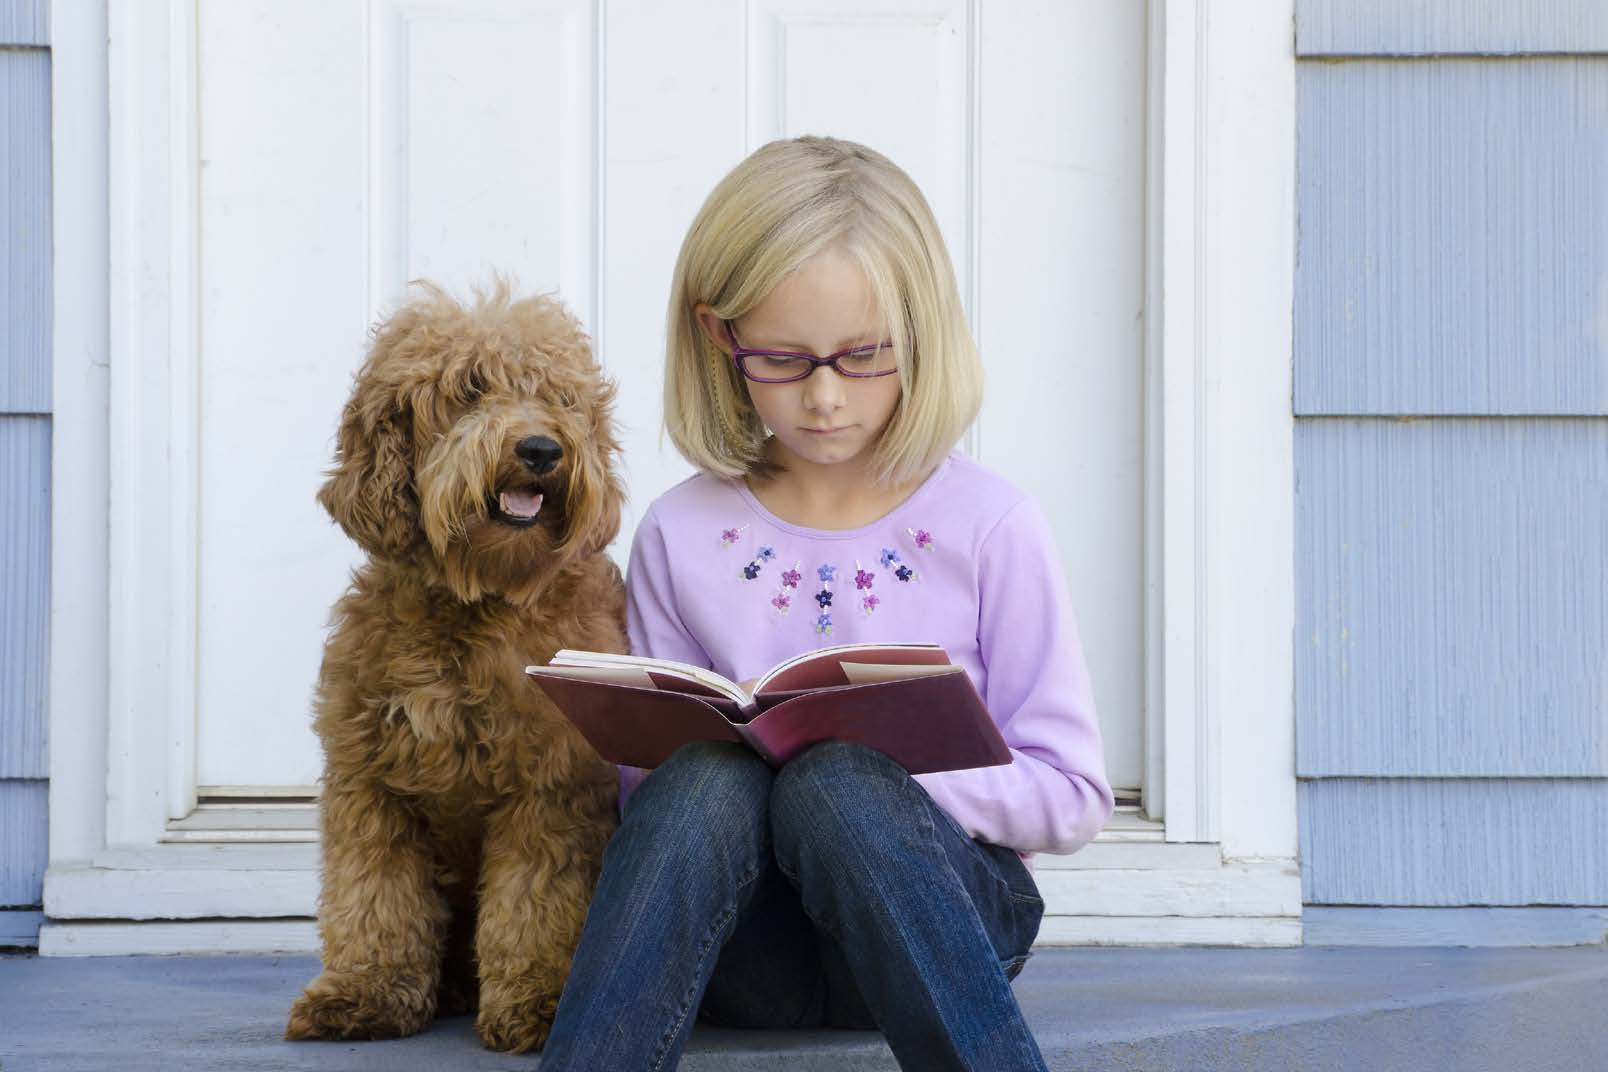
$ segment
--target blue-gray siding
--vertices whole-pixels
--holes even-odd
[[[1298,55],[1372,55],[1578,53],[1608,52],[1608,4],[1602,0],[1298,0],[1296,24],[1296,38]]]
[[[51,254],[49,204],[50,165],[49,56],[43,49],[0,50],[0,213],[4,213],[5,246],[0,249],[0,413],[44,413],[50,410],[50,260]]]
[[[1302,780],[1299,795],[1304,900],[1325,904],[1445,906],[1484,905],[1608,905],[1608,856],[1600,848],[1608,827],[1608,784],[1600,779],[1340,779]]]
[[[41,904],[43,875],[47,859],[47,783],[42,780],[0,780],[0,859],[7,861],[7,866],[0,868],[0,908],[36,906]]]
[[[1465,776],[1608,775],[1608,582],[1608,422],[1600,419],[1506,420],[1472,419],[1414,420],[1328,419],[1299,421],[1296,431],[1297,631],[1298,775]]]
[[[0,46],[43,46],[48,44],[49,12],[50,0],[0,0]]]
[[[0,778],[46,778],[48,771],[46,712],[48,664],[47,650],[50,547],[50,424],[47,417],[0,416],[0,540],[0,663]]]
[[[1464,60],[1302,64],[1298,80],[1298,174],[1302,176],[1298,252],[1296,414],[1608,414],[1608,57],[1589,59]]]
[[[47,709],[52,331],[51,244],[51,76],[48,43],[48,0],[0,0],[0,249],[0,946],[35,945],[41,916],[42,878],[48,857]]]
[[[1298,0],[1297,37],[1301,56],[1362,56],[1298,62],[1295,342],[1297,767],[1303,885],[1314,942],[1600,941],[1608,892],[1608,448],[1608,55],[1608,27],[1608,5],[1596,0],[1510,4],[1493,0]]]

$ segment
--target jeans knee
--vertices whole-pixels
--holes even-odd
[[[867,832],[882,825],[898,794],[887,791],[909,777],[902,767],[883,753],[854,742],[831,740],[813,745],[784,766],[775,776],[770,799],[771,832],[778,856],[794,857],[806,844],[812,852],[851,851]]]
[[[684,837],[703,844],[728,838],[747,840],[764,831],[773,776],[771,768],[748,748],[731,742],[697,741],[685,744],[647,775],[628,803],[623,826],[648,827],[657,842]]]

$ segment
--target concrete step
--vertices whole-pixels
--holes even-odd
[[[1014,985],[1051,1069],[1242,1070],[1412,1070],[1601,1072],[1608,1064],[1608,952],[1602,947],[1536,949],[1378,948],[1214,949],[1040,948]],[[285,1043],[279,1038],[290,1001],[318,967],[314,957],[227,956],[60,959],[15,956],[0,958],[0,1066],[5,1072],[160,1069],[349,1070],[536,1069],[540,1059],[493,1054],[480,1048],[467,1016],[444,1020],[412,1039],[363,1043]],[[725,1030],[699,1027],[680,1066],[687,1070],[887,1070],[898,1066],[877,1032]]]

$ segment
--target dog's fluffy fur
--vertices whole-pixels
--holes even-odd
[[[316,725],[326,755],[322,797],[323,886],[319,910],[324,969],[292,1006],[288,1038],[379,1038],[416,1033],[436,1015],[478,1007],[477,1031],[491,1048],[521,1052],[544,1044],[615,821],[616,775],[522,672],[526,664],[547,661],[558,648],[625,651],[622,578],[603,549],[617,534],[622,500],[611,406],[614,390],[602,377],[580,326],[558,303],[543,296],[514,302],[501,282],[470,309],[430,286],[378,329],[341,420],[336,464],[318,500],[369,556],[336,608],[318,682]],[[563,448],[557,466],[544,474],[514,451],[544,436]],[[533,523],[526,520],[533,492],[543,497]]]

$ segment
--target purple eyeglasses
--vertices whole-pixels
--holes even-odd
[[[823,358],[800,352],[743,348],[738,341],[731,321],[724,321],[733,348],[731,355],[742,375],[752,381],[764,383],[783,383],[806,379],[820,366],[828,365],[841,375],[852,378],[874,378],[888,375],[898,371],[892,341],[851,348]]]

